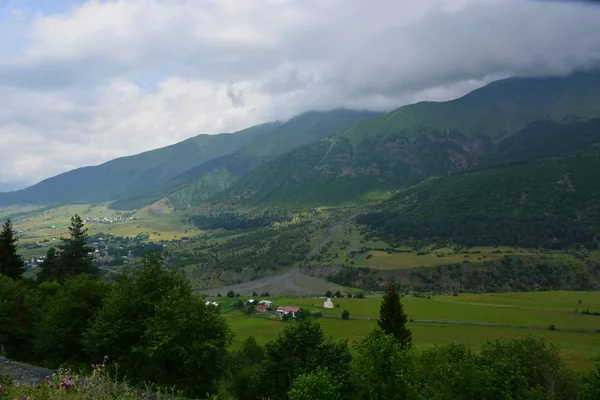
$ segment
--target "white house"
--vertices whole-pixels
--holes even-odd
[[[259,301],[260,306],[261,305],[264,305],[268,307],[271,307],[273,303],[272,301],[266,300],[263,300]]]
[[[332,298],[327,298],[327,299],[324,303],[324,308],[329,309],[333,309],[334,307],[334,305],[331,299]]]

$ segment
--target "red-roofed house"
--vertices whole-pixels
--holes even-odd
[[[279,306],[276,312],[276,313],[280,315],[284,315],[291,314],[292,317],[295,317],[297,313],[302,309],[298,307],[284,306]]]
[[[265,305],[259,305],[255,307],[255,310],[259,312],[263,312],[263,313],[267,312],[268,307]]]

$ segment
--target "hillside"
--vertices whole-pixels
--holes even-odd
[[[83,203],[94,203],[114,200],[121,197],[138,193],[163,184],[172,178],[195,166],[224,155],[236,152],[245,144],[257,136],[270,132],[280,124],[276,122],[256,126],[230,134],[207,135],[203,134],[173,145],[132,156],[119,158],[97,166],[84,167],[61,174],[19,191],[0,194],[0,205],[35,203],[51,205]]]
[[[293,151],[249,173],[230,188],[215,198],[213,203],[221,207],[329,205],[387,197],[394,191],[420,182],[431,176],[464,170],[477,164],[481,158],[496,151],[499,142],[531,125],[555,122],[568,124],[600,116],[600,72],[595,71],[562,77],[542,78],[512,78],[492,83],[459,99],[441,103],[425,102],[403,107],[389,114],[362,121],[342,133]],[[551,125],[542,125],[543,131]]]
[[[596,248],[600,230],[600,209],[597,203],[600,193],[600,181],[595,177],[600,168],[600,153],[592,152],[581,154],[535,160],[511,166],[433,178],[399,193],[380,206],[379,212],[368,214],[358,218],[358,222],[369,225],[391,240],[400,242],[413,240],[436,241],[453,241],[460,244],[473,245],[507,245],[525,247],[563,248],[578,245]]]
[[[309,144],[346,129],[350,127],[359,121],[380,115],[376,112],[341,109],[322,112],[310,111],[293,118],[281,124],[268,133],[255,137],[249,141],[237,152],[207,161],[192,168],[173,178],[160,187],[132,196],[125,197],[113,203],[112,207],[118,209],[130,209],[142,207],[168,195],[168,202],[177,209],[184,209],[191,205],[200,203],[230,186],[241,176],[247,173],[256,167],[296,148]]]

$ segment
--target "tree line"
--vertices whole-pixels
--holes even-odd
[[[554,346],[538,338],[491,341],[477,352],[458,344],[418,350],[412,346],[413,335],[407,325],[408,320],[394,282],[390,283],[382,302],[376,329],[351,350],[348,341],[336,341],[326,336],[320,324],[307,315],[298,321],[288,321],[278,338],[261,345],[252,337],[247,339],[240,350],[230,351],[233,335],[218,307],[207,305],[200,295],[194,293],[188,281],[175,271],[166,270],[159,255],[148,253],[139,268],[122,272],[112,281],[101,280],[95,270],[82,267],[88,265],[85,230],[74,216],[70,238],[64,239],[57,253],[58,266],[56,275],[33,282],[5,274],[16,270],[15,253],[5,247],[7,242],[16,249],[16,237],[2,242],[0,286],[0,352],[10,358],[55,368],[60,365],[89,370],[90,362],[108,357],[107,370],[115,376],[126,376],[129,382],[138,386],[173,387],[188,397],[249,400],[270,399],[308,400],[365,399],[547,399],[595,399],[600,392],[600,364],[590,373],[576,373],[567,367]],[[8,222],[3,233],[2,240],[9,236],[12,228]]]
[[[530,248],[563,249],[581,245],[589,249],[594,249],[598,248],[597,234],[594,230],[582,223],[575,221],[569,221],[546,217],[518,218],[503,216],[458,215],[441,218],[423,218],[407,217],[395,212],[379,212],[364,215],[357,217],[357,222],[368,226],[393,242],[405,242],[413,240],[435,243],[441,242],[456,243],[468,246],[494,246],[503,245]]]

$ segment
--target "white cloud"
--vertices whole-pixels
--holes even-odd
[[[497,78],[515,74],[549,74],[596,66],[600,61],[600,7],[558,2],[515,0],[379,0],[371,2],[339,0],[109,0],[92,0],[56,13],[33,12],[8,6],[0,10],[0,159],[0,181],[19,180],[35,181],[77,166],[101,163],[111,158],[171,144],[199,133],[215,133],[240,129],[264,121],[289,117],[309,109],[323,109],[341,106],[385,110],[418,100],[443,100],[455,97]]]

